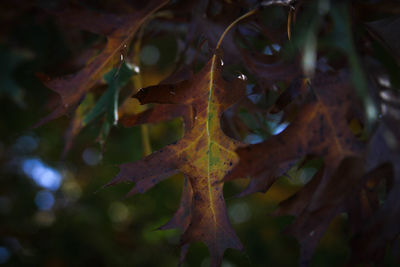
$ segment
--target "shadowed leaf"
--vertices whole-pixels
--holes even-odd
[[[381,125],[376,131],[370,143],[369,152],[369,165],[373,168],[379,169],[382,163],[390,164],[389,173],[379,175],[387,180],[387,194],[382,208],[371,207],[371,212],[373,216],[366,222],[364,222],[351,241],[352,252],[349,265],[353,265],[357,263],[366,263],[371,261],[377,263],[382,262],[385,255],[388,244],[392,244],[395,249],[394,243],[400,234],[400,205],[398,199],[400,192],[400,168],[398,162],[400,162],[400,154],[398,145],[393,147],[385,136],[387,136],[387,130]]]
[[[85,126],[103,114],[105,118],[102,129],[100,133],[100,141],[103,143],[112,125],[116,124],[118,120],[118,98],[120,89],[126,85],[134,73],[133,69],[129,65],[125,63],[122,63],[120,68],[114,68],[105,75],[104,78],[108,85],[107,89],[93,107],[88,106],[89,98],[94,98],[88,94],[83,102],[78,107],[75,112],[69,128],[65,136],[66,142],[63,153],[64,156],[72,146],[73,140]]]
[[[175,144],[170,145],[137,162],[121,165],[121,171],[110,184],[118,183],[124,181],[131,181],[137,183],[130,193],[143,193],[160,181],[177,172],[182,172],[188,178],[188,184],[184,190],[181,205],[171,222],[160,228],[179,227],[185,230],[181,240],[183,245],[194,241],[202,241],[208,246],[211,256],[212,266],[220,265],[224,251],[228,248],[242,249],[242,245],[233,230],[228,220],[223,194],[223,184],[218,183],[239,159],[234,151],[238,147],[238,143],[224,134],[220,127],[220,119],[224,110],[240,99],[244,93],[244,81],[237,79],[228,84],[221,76],[221,59],[215,54],[204,68],[190,79],[173,85],[161,85],[149,87],[139,91],[135,96],[143,104],[154,103],[161,104],[152,109],[122,120],[125,125],[133,125],[145,122],[156,122],[178,116],[185,117],[185,133],[182,139]],[[190,218],[189,225],[185,222]],[[177,217],[182,220],[177,222]]]
[[[248,177],[252,178],[248,187],[240,194],[241,196],[257,192],[266,192],[276,179],[287,171],[300,159],[306,156],[315,156],[322,157],[324,164],[324,169],[318,172],[311,182],[306,186],[298,196],[285,204],[290,206],[283,213],[299,216],[295,225],[307,222],[307,228],[299,225],[300,229],[294,230],[294,234],[300,241],[302,245],[301,262],[305,263],[309,262],[320,237],[321,237],[330,221],[338,211],[332,211],[328,208],[333,204],[319,200],[337,181],[336,177],[342,177],[345,170],[350,169],[349,165],[358,163],[363,154],[364,146],[354,135],[348,126],[349,118],[356,116],[357,102],[354,96],[354,90],[345,74],[340,74],[336,76],[321,74],[310,81],[313,92],[309,92],[296,118],[281,134],[272,137],[262,143],[240,148],[237,151],[241,160],[225,178],[225,180]],[[322,207],[330,212],[331,216],[324,215],[318,223],[312,224],[302,214],[304,210],[321,211]],[[354,184],[358,184],[362,175],[362,168],[354,168],[361,173],[351,174]],[[318,225],[311,236],[308,234]],[[354,158],[352,161],[346,158]],[[336,201],[334,198],[329,201]],[[340,197],[337,201],[342,201]]]
[[[114,18],[111,26],[102,20],[110,17],[103,15],[94,15],[91,11],[83,21],[78,21],[74,20],[74,23],[81,27],[90,31],[107,35],[107,42],[105,48],[89,63],[81,70],[75,74],[49,80],[44,80],[45,85],[59,94],[61,98],[61,104],[50,114],[37,123],[35,128],[63,115],[72,110],[82,101],[85,95],[108,70],[111,64],[120,57],[121,52],[127,47],[130,41],[142,24],[155,12],[167,3],[167,0],[152,1],[142,10],[128,16]],[[64,15],[68,17],[74,13],[61,12],[60,16]],[[93,20],[89,24],[88,19]]]

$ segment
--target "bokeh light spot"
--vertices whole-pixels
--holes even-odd
[[[154,65],[157,63],[160,57],[160,53],[158,48],[156,46],[152,45],[147,45],[143,47],[140,53],[140,58],[142,62],[146,65],[150,65],[148,66]]]
[[[5,263],[9,260],[10,256],[10,254],[9,250],[5,247],[1,246],[0,249],[0,264],[4,264]]]
[[[232,223],[237,224],[245,222],[250,219],[251,213],[250,208],[249,210],[248,204],[247,204],[243,202],[239,202],[241,203],[236,203],[230,206],[228,210],[228,212],[229,216],[232,221]]]
[[[53,195],[51,192],[47,191],[44,190],[37,193],[35,197],[35,203],[37,206],[39,210],[49,210],[53,207],[55,200]]]
[[[62,178],[61,174],[56,170],[44,164],[40,159],[34,158],[29,158],[31,159],[26,159],[22,161],[22,168],[25,174],[30,177],[40,186],[47,189],[52,190],[57,190],[61,184]]]
[[[101,160],[101,156],[100,152],[96,149],[90,148],[88,148],[84,150],[82,154],[82,157],[84,161],[87,165],[94,166],[98,164]]]

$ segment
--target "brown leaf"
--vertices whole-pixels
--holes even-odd
[[[307,155],[323,156],[326,168],[324,177],[332,174],[342,159],[348,156],[358,155],[363,150],[363,145],[353,134],[348,126],[348,122],[358,102],[354,96],[354,90],[345,74],[334,76],[321,74],[312,80],[312,88],[315,94],[309,94],[297,116],[283,132],[270,138],[262,143],[240,148],[237,151],[241,159],[239,163],[225,179],[228,180],[250,176],[255,180],[260,179],[270,179],[281,175],[299,159]]]
[[[121,171],[110,184],[119,183],[123,181],[129,181],[137,183],[130,193],[142,193],[164,179],[177,172],[182,172],[188,179],[190,186],[185,187],[181,205],[174,217],[164,228],[175,226],[186,229],[180,241],[185,244],[195,241],[202,241],[208,246],[211,256],[211,265],[216,266],[220,265],[224,251],[228,248],[242,249],[242,245],[234,232],[227,216],[223,192],[223,184],[219,183],[226,173],[230,171],[239,159],[234,151],[239,145],[236,141],[226,136],[221,130],[220,121],[223,111],[236,102],[244,95],[244,81],[237,79],[228,83],[221,77],[221,59],[215,54],[204,68],[190,79],[173,85],[161,85],[149,87],[139,91],[135,96],[142,104],[153,103],[162,104],[152,109],[122,121],[127,125],[133,125],[144,122],[156,122],[162,119],[168,119],[178,115],[185,118],[185,133],[182,139],[175,144],[170,145],[137,162],[121,165]],[[178,222],[176,217],[184,220]],[[190,221],[187,226],[188,217]]]
[[[164,104],[160,104],[153,108],[144,111],[138,114],[128,115],[123,116],[119,121],[126,127],[130,127],[146,123],[156,123],[173,119],[179,117],[183,117],[184,121],[184,125],[186,130],[190,130],[193,126],[193,111],[191,107],[187,105],[178,105]]]
[[[241,160],[225,178],[225,180],[248,177],[252,178],[250,184],[240,195],[245,195],[256,192],[264,192],[282,175],[300,159],[307,156],[323,157],[324,168],[318,172],[308,185],[296,195],[282,204],[283,208],[277,213],[297,216],[296,220],[291,227],[291,233],[297,237],[302,245],[301,262],[307,265],[319,240],[332,218],[342,210],[347,200],[353,193],[352,186],[357,186],[363,174],[362,164],[364,145],[354,135],[348,127],[348,122],[354,115],[357,108],[357,99],[353,97],[354,91],[347,75],[343,74],[333,76],[325,74],[320,74],[311,81],[312,92],[307,96],[297,116],[291,124],[280,134],[272,137],[262,143],[240,148],[236,150]],[[309,220],[312,216],[316,216],[313,220]]]
[[[389,173],[380,174],[380,178],[386,178],[387,189],[387,193],[385,201],[383,205],[380,209],[376,209],[376,206],[371,209],[372,216],[357,231],[351,242],[352,252],[349,264],[350,266],[359,263],[366,263],[371,261],[377,263],[382,261],[385,255],[388,244],[393,244],[399,236],[400,232],[400,205],[398,198],[400,191],[400,159],[400,151],[398,146],[394,147],[387,142],[391,139],[387,139],[388,132],[382,123],[370,141],[369,154],[369,164],[371,168],[379,169],[384,164],[389,164],[391,168],[387,168]],[[374,187],[372,183],[369,189],[371,191]]]
[[[114,59],[119,59],[120,54],[127,46],[129,42],[144,22],[155,12],[166,4],[169,0],[153,0],[145,8],[131,15],[111,19],[110,24],[108,22],[112,15],[102,15],[91,12],[77,15],[72,11],[67,10],[60,13],[68,18],[76,16],[84,16],[83,20],[75,19],[73,23],[87,30],[106,35],[107,41],[105,48],[89,63],[82,70],[77,73],[63,77],[50,80],[44,82],[46,86],[58,93],[61,97],[61,104],[51,113],[36,124],[35,127],[42,125],[54,119],[59,117],[76,108],[85,95],[95,84],[109,69],[110,64],[112,64]],[[107,19],[107,21],[102,20]]]
[[[292,215],[296,217],[292,224],[285,230],[296,238],[301,245],[301,249],[300,266],[307,266],[321,237],[323,236],[331,221],[339,214],[347,211],[349,202],[353,199],[354,194],[359,192],[363,175],[364,165],[362,159],[354,157],[348,157],[343,160],[338,167],[333,175],[329,177],[325,183],[321,183],[323,171],[322,168],[311,181],[299,192],[290,198],[282,202],[276,213],[278,215]]]

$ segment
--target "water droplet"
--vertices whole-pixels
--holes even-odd
[[[132,67],[135,73],[135,74],[139,74],[140,72],[140,67],[136,65],[133,65]]]
[[[168,92],[172,95],[175,95],[175,92],[172,91]]]
[[[244,81],[248,80],[247,79],[247,77],[243,74],[241,74],[237,77],[240,79]]]

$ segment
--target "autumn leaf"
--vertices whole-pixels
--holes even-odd
[[[111,64],[115,63],[115,60],[120,60],[121,52],[126,49],[130,41],[141,26],[151,15],[166,4],[168,0],[153,0],[145,8],[130,15],[117,17],[109,14],[100,14],[90,11],[85,12],[66,9],[56,12],[57,15],[81,28],[107,37],[107,42],[105,48],[81,70],[75,74],[53,79],[42,79],[45,85],[60,95],[61,99],[60,105],[51,113],[36,124],[35,128],[63,115],[70,111],[75,109],[83,99],[85,95],[109,69]]]
[[[249,176],[253,178],[249,188],[245,192],[246,194],[266,190],[276,178],[283,174],[301,158],[307,155],[323,156],[327,166],[326,175],[332,174],[341,160],[348,156],[358,155],[362,150],[363,145],[354,135],[348,126],[348,122],[352,115],[357,118],[357,101],[354,95],[354,90],[345,74],[334,76],[326,74],[321,74],[311,81],[311,86],[307,95],[297,96],[304,98],[301,108],[296,117],[284,131],[278,135],[274,136],[262,143],[240,148],[236,151],[242,160],[225,179],[230,180]],[[262,187],[261,182],[256,180],[262,180],[267,183]],[[254,183],[260,183],[256,188]]]
[[[348,122],[353,118],[357,118],[357,100],[354,96],[354,90],[347,75],[343,74],[334,75],[320,74],[311,80],[310,92],[304,97],[303,104],[297,116],[283,132],[266,140],[262,143],[236,149],[241,160],[225,178],[226,181],[238,178],[252,177],[249,186],[239,195],[241,196],[257,192],[266,192],[279,176],[283,175],[300,159],[307,156],[322,157],[324,164],[323,172],[318,172],[309,185],[302,190],[299,197],[281,208],[278,214],[287,214],[299,216],[293,224],[300,224],[305,219],[300,216],[305,210],[320,210],[320,207],[328,208],[335,199],[317,199],[327,195],[333,187],[329,183],[337,183],[336,177],[342,177],[344,173],[351,176],[351,180],[346,178],[345,182],[358,185],[363,174],[362,167],[356,167],[357,175],[346,172],[342,168],[348,169],[352,166],[362,166],[364,147],[363,143],[357,139],[348,126]],[[308,234],[312,231],[313,224],[307,224],[307,228],[302,228],[300,232],[295,234],[303,246],[301,260],[305,262],[309,261],[318,242],[325,230],[323,222],[328,224],[331,218],[323,215],[318,227],[321,230],[314,230],[311,241]]]
[[[238,156],[234,151],[240,145],[237,141],[225,135],[221,128],[221,118],[224,111],[243,97],[245,89],[245,82],[241,76],[228,83],[222,77],[222,64],[219,48],[227,32],[239,21],[255,13],[255,9],[235,20],[222,34],[216,48],[216,52],[202,70],[187,80],[172,85],[162,84],[142,89],[134,96],[143,104],[155,103],[159,105],[152,109],[122,120],[126,126],[133,126],[144,122],[151,123],[178,116],[183,117],[185,128],[184,136],[175,144],[169,145],[137,162],[120,165],[120,172],[108,185],[128,181],[136,183],[134,187],[128,194],[143,193],[161,181],[176,173],[181,172],[187,177],[184,188],[180,207],[171,220],[161,228],[183,228],[184,232],[181,238],[182,251],[181,262],[188,248],[188,244],[194,241],[200,241],[206,244],[211,256],[211,266],[220,266],[224,252],[227,248],[242,249],[242,245],[235,233],[228,219],[223,193],[223,184],[221,180],[233,167],[238,161]]]
[[[400,170],[398,162],[400,161],[399,145],[397,142],[391,143],[393,140],[389,129],[399,122],[393,115],[386,114],[385,119],[391,122],[390,127],[386,127],[383,123],[377,128],[369,144],[368,162],[370,167],[374,170],[382,169],[385,164],[388,173],[380,176],[386,179],[386,197],[382,200],[376,200],[384,203],[379,208],[379,204],[371,208],[372,216],[363,222],[363,224],[357,230],[351,241],[352,252],[349,264],[365,263],[370,262],[378,263],[382,261],[386,253],[388,244],[392,244],[393,254],[397,256],[397,260],[400,260],[399,254],[396,250],[400,228],[399,224],[400,218],[400,207],[398,199],[400,191]],[[373,185],[369,185],[368,191],[376,190]]]
[[[137,162],[120,165],[121,171],[108,185],[128,181],[137,183],[129,194],[143,193],[162,180],[178,172],[183,172],[188,179],[192,192],[187,195],[191,196],[182,200],[185,212],[177,212],[190,215],[190,221],[181,239],[183,244],[198,240],[203,242],[208,246],[211,256],[213,266],[218,266],[221,262],[224,251],[228,248],[242,249],[242,245],[233,230],[228,220],[223,194],[223,184],[217,184],[239,159],[234,151],[238,147],[238,142],[226,136],[221,130],[220,121],[223,111],[242,97],[244,92],[244,82],[238,78],[230,83],[224,81],[221,75],[221,60],[218,55],[214,55],[204,68],[189,80],[172,85],[161,85],[145,88],[138,92],[135,96],[142,104],[155,103],[161,104],[153,109],[123,120],[123,124],[132,126],[144,122],[141,118],[146,118],[145,122],[151,123],[170,118],[165,116],[180,116],[184,117],[186,131],[182,139],[175,144],[170,145]],[[180,226],[177,222],[168,224],[175,227]],[[162,118],[159,114],[165,114]],[[185,221],[181,217],[180,222]]]
[[[278,215],[287,215],[296,216],[292,224],[288,226],[285,232],[294,236],[299,242],[301,246],[301,254],[299,266],[308,266],[315,249],[319,241],[327,229],[331,221],[339,214],[343,212],[349,212],[354,196],[359,194],[362,184],[362,180],[364,172],[364,164],[362,158],[352,157],[348,157],[343,159],[335,171],[324,184],[322,181],[325,169],[321,169],[306,186],[293,196],[279,204],[279,208],[275,214]]]

